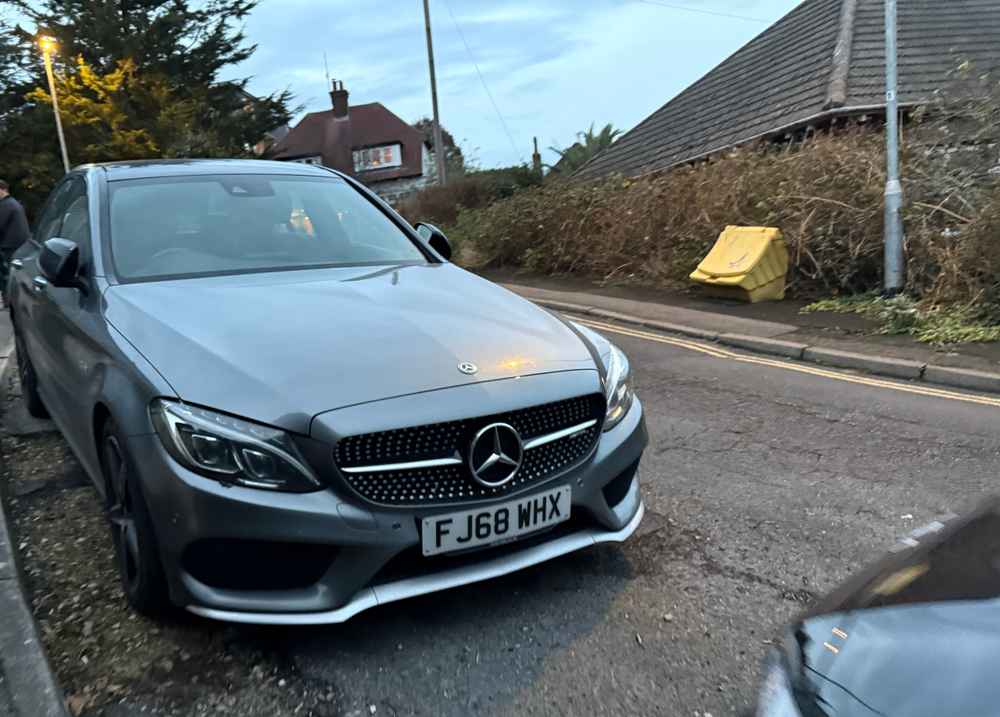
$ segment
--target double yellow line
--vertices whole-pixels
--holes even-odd
[[[716,346],[690,340],[612,324],[585,318],[572,317],[574,321],[605,332],[623,335],[675,346],[706,354],[715,358],[725,359],[803,373],[850,383],[893,390],[913,394],[990,406],[1000,408],[1000,398],[976,394],[964,393],[864,376],[848,374],[793,362],[744,355]]]

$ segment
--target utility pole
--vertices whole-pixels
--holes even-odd
[[[899,141],[899,113],[897,92],[898,78],[897,55],[897,0],[885,0],[885,55],[886,77],[886,139],[887,173],[884,197],[885,202],[884,229],[884,293],[890,297],[903,291],[904,281],[903,230],[901,211],[903,195],[900,178]]]
[[[44,61],[49,88],[53,106],[58,138],[65,172],[69,174],[70,166],[66,144],[61,121],[51,59],[51,55],[57,44],[55,38],[48,36],[43,36],[38,40],[43,53]]]
[[[446,185],[445,160],[445,149],[443,145],[439,116],[436,81],[429,7],[429,0],[423,0],[423,4],[430,76],[433,112],[433,134],[436,165],[438,177],[438,184],[442,186]]]

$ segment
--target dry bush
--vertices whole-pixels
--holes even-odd
[[[435,185],[427,187],[401,203],[398,209],[409,222],[426,221],[443,225],[449,225],[455,222],[460,207],[475,209],[483,207],[489,203],[486,198],[487,187],[484,182],[474,177],[466,176],[451,182],[443,187]]]
[[[456,220],[460,209],[478,209],[483,208],[498,200],[510,197],[521,188],[540,185],[540,178],[528,167],[524,165],[498,169],[469,171],[450,178],[445,187],[435,185],[427,187],[401,203],[398,209],[410,222],[426,221],[440,225],[452,225]]]
[[[479,211],[462,210],[449,230],[463,248],[462,259],[479,266],[516,266],[547,274],[573,273],[603,280],[681,286],[727,224],[781,227],[790,252],[790,291],[801,296],[862,292],[879,286],[882,270],[884,159],[882,134],[856,126],[819,134],[781,150],[770,145],[739,149],[712,161],[639,179],[612,178],[595,184],[555,183],[518,193]],[[947,162],[947,155],[916,144],[904,153],[908,271],[908,284],[919,295],[942,301],[970,301],[1000,293],[996,284],[1000,271],[1000,193],[995,182],[971,181],[967,172],[957,171]]]

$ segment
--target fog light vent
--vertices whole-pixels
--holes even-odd
[[[198,581],[215,588],[237,590],[287,590],[307,587],[316,583],[331,565],[338,551],[335,546],[226,539],[205,539],[194,543],[185,550],[182,560],[184,569]]]
[[[621,473],[602,488],[602,492],[609,507],[613,508],[619,504],[627,495],[640,462],[637,460],[629,466]]]

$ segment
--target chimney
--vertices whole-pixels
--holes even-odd
[[[330,95],[332,102],[335,119],[344,119],[348,117],[349,112],[348,101],[349,93],[344,87],[342,81],[333,80],[332,85],[332,89]]]

